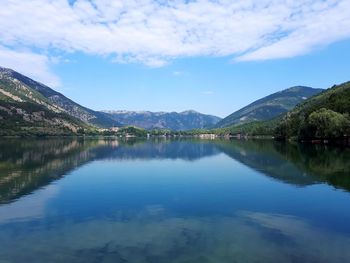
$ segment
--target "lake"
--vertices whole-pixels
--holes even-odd
[[[228,140],[135,140],[121,141],[102,139],[68,139],[0,139],[0,263],[35,262],[68,262],[192,263],[273,262],[350,262],[350,150],[320,145],[316,146],[280,143],[266,140]]]

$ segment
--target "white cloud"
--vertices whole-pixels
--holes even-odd
[[[0,45],[0,66],[10,68],[15,70],[23,74],[43,83],[52,87],[60,87],[60,81],[58,77],[51,71],[49,66],[50,62],[49,58],[44,55],[35,54],[29,51],[19,51],[11,50]]]
[[[150,0],[76,0],[71,4],[66,0],[34,0],[28,1],[2,0],[0,12],[0,44],[17,47],[25,47],[41,51],[56,50],[67,52],[77,51],[95,55],[110,56],[120,63],[140,62],[153,67],[163,66],[170,60],[180,57],[199,56],[233,56],[239,61],[284,58],[301,55],[334,42],[350,37],[350,0],[235,0],[199,0],[195,1],[175,0],[154,1]]]
[[[314,9],[309,10],[303,14],[298,14],[295,18],[291,19],[294,25],[295,29],[282,38],[266,44],[260,48],[244,55],[238,58],[238,61],[253,60],[261,60],[292,57],[305,54],[313,50],[327,45],[336,41],[348,38],[350,35],[350,1],[329,1],[328,5],[326,0],[322,5],[321,3],[315,4]]]

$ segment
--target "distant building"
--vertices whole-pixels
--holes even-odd
[[[118,127],[113,127],[109,129],[110,131],[114,132],[118,132],[120,128]]]
[[[204,139],[213,139],[217,138],[217,135],[215,134],[201,134],[200,133],[199,138]]]

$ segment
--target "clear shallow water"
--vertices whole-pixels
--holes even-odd
[[[269,141],[136,141],[121,142],[104,140],[23,140],[0,140],[0,262],[131,262],[135,263],[152,262],[170,263],[243,262],[350,262],[350,151],[346,149],[281,144]]]

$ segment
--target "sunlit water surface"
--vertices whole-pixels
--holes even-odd
[[[0,141],[0,263],[35,262],[88,262],[177,263],[277,262],[350,262],[350,150],[330,147],[282,144],[270,141],[208,141],[192,140],[126,141],[74,139],[36,140],[15,139]]]

